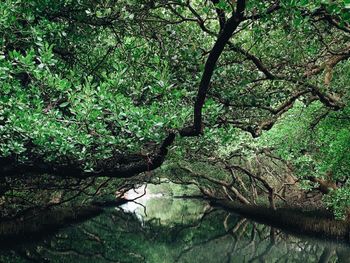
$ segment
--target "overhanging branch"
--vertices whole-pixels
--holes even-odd
[[[15,156],[3,157],[0,158],[0,172],[1,176],[19,176],[26,173],[30,173],[49,174],[61,177],[83,178],[82,179],[93,177],[127,178],[129,178],[141,173],[153,170],[159,167],[163,162],[168,152],[168,148],[173,142],[175,138],[175,133],[170,132],[155,152],[148,155],[135,155],[115,156],[109,159],[101,161],[97,166],[94,171],[85,171],[82,166],[82,163],[78,162],[74,162],[67,164],[60,164],[46,161],[41,157],[34,158],[30,163],[20,163],[17,161]]]

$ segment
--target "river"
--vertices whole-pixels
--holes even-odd
[[[38,240],[21,241],[9,247],[0,249],[0,262],[75,262],[149,262],[153,263],[194,262],[240,262],[350,262],[350,247],[346,245],[307,237],[297,236],[248,220],[237,215],[210,206],[203,200],[176,198],[159,194],[147,194],[133,202],[129,202],[119,207],[106,208],[103,213],[86,221],[63,228]]]

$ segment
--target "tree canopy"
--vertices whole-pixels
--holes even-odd
[[[5,0],[0,3],[0,170],[2,185],[0,192],[5,196],[18,186],[17,176],[21,178],[21,186],[34,184],[23,174],[39,175],[40,182],[49,180],[60,181],[70,178],[81,181],[114,178],[122,180],[156,169],[166,160],[171,164],[186,160],[200,166],[204,163],[225,173],[221,179],[219,174],[196,181],[204,192],[206,183],[222,183],[224,177],[224,189],[231,191],[227,196],[245,202],[253,202],[243,194],[247,179],[231,178],[232,169],[259,183],[274,198],[277,189],[262,175],[256,175],[260,168],[257,156],[263,154],[265,175],[288,173],[293,174],[305,189],[318,188],[325,196],[324,201],[341,217],[350,205],[350,188],[348,180],[350,149],[349,97],[350,69],[350,0],[269,0],[265,1],[225,0],[198,1],[194,0],[105,0],[101,1],[87,0],[74,1],[68,0]],[[182,166],[184,173],[193,171]],[[272,165],[272,160],[278,160],[278,164]]]

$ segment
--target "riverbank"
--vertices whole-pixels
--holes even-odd
[[[293,208],[279,208],[275,210],[261,206],[254,206],[242,205],[231,201],[221,200],[211,200],[211,205],[222,208],[258,222],[296,234],[325,239],[350,243],[350,222],[347,221],[335,220],[330,212],[323,210],[304,210]]]
[[[333,215],[329,212],[325,210],[303,210],[296,208],[280,208],[276,210],[261,206],[248,206],[225,200],[210,200],[210,204],[214,207],[218,207],[241,216],[272,227],[279,228],[284,231],[297,235],[307,236],[320,239],[341,242],[350,244],[350,222],[344,221],[334,220]],[[54,233],[65,227],[89,220],[94,217],[99,215],[104,211],[103,207],[117,207],[128,202],[125,198],[112,201],[104,202],[95,202],[93,205],[68,208],[54,208],[34,214],[12,220],[6,220],[0,221],[0,243],[4,246],[12,246],[18,243],[32,242],[32,241]],[[180,199],[186,199],[183,195]],[[198,200],[198,196],[194,199]],[[173,199],[179,199],[178,197]]]
[[[122,205],[128,201],[124,199],[116,199],[116,200],[101,202],[94,202],[90,205],[70,207],[52,207],[45,210],[40,209],[31,211],[31,212],[25,215],[11,219],[0,220],[0,241],[1,247],[17,245],[20,243],[30,242],[41,239],[42,237],[50,235],[65,227],[75,224],[83,222],[99,215],[103,212],[103,207],[110,207]]]

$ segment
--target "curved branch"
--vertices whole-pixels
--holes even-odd
[[[215,69],[216,64],[226,45],[233,34],[241,22],[242,22],[245,8],[245,0],[238,0],[236,10],[232,17],[227,21],[222,31],[217,39],[215,44],[210,53],[206,62],[204,70],[199,87],[194,107],[194,115],[193,126],[187,127],[181,130],[180,133],[181,136],[199,136],[202,132],[202,109],[204,105],[206,97],[209,87],[211,79]]]
[[[138,174],[156,169],[163,163],[168,152],[168,148],[173,142],[175,138],[175,133],[171,132],[164,140],[162,143],[154,153],[147,156],[141,155],[137,155],[115,156],[108,160],[101,161],[97,166],[96,170],[92,171],[85,171],[82,167],[81,163],[77,162],[62,165],[55,163],[51,163],[41,158],[35,158],[33,162],[29,163],[20,163],[16,160],[16,156],[0,157],[0,174],[3,176],[14,176],[26,173],[38,173],[42,174],[46,173],[62,177],[83,178],[95,177],[128,178]]]
[[[217,7],[215,7],[215,10],[217,14],[219,22],[220,27],[220,31],[222,31],[223,30],[226,23],[226,18],[224,10]],[[215,5],[219,4],[220,1],[218,0],[212,0],[212,3]]]

